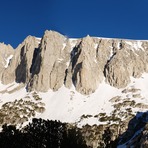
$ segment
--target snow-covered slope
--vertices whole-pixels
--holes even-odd
[[[42,98],[41,102],[45,103],[45,111],[42,113],[38,114],[34,117],[53,120],[59,120],[63,122],[73,123],[79,125],[77,126],[81,126],[87,124],[93,125],[95,124],[99,125],[100,124],[105,124],[109,121],[104,122],[100,121],[99,118],[99,113],[104,113],[108,116],[112,115],[112,114],[115,109],[114,104],[122,103],[125,101],[135,101],[135,107],[129,105],[121,106],[120,108],[120,112],[125,111],[127,107],[132,109],[132,113],[135,114],[139,111],[143,112],[147,110],[148,106],[148,74],[144,73],[139,79],[131,78],[132,80],[130,84],[124,89],[119,89],[112,87],[109,85],[105,83],[105,81],[99,86],[96,92],[90,95],[83,95],[77,92],[73,86],[70,90],[64,87],[64,86],[58,90],[59,91],[54,92],[51,90],[47,91],[49,92],[43,93],[39,92],[38,94],[40,98]],[[26,92],[26,91],[25,87],[19,88],[17,91],[17,88],[21,86],[16,83],[14,83],[7,85],[2,85],[1,83],[0,90],[0,105],[1,107],[4,103],[22,99],[26,100],[26,96],[30,96],[30,100],[34,100],[33,97],[33,93],[35,92]],[[115,101],[114,102],[112,98],[117,97],[118,95],[119,100]],[[144,107],[140,105],[136,107],[136,104],[141,104],[139,103],[144,104]],[[116,115],[118,116],[123,120],[124,120],[124,116]],[[130,89],[135,89],[136,91],[131,93]],[[127,89],[126,93],[122,90],[126,90]]]

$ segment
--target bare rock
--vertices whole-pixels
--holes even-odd
[[[88,36],[81,39],[69,39],[57,32],[53,31],[46,31],[42,39],[37,38],[30,36],[27,37],[23,43],[19,45],[14,52],[13,48],[9,45],[0,44],[0,49],[5,49],[0,51],[0,61],[2,61],[0,64],[0,79],[3,84],[8,84],[15,81],[18,83],[22,83],[27,86],[27,90],[29,91],[33,90],[45,92],[51,89],[55,91],[62,87],[64,84],[68,89],[73,85],[76,89],[79,92],[87,95],[93,93],[98,88],[100,83],[105,79],[108,84],[117,88],[123,88],[127,86],[130,82],[130,77],[139,78],[144,72],[148,72],[148,41],[119,40],[121,39],[109,39],[97,38]],[[11,54],[12,59],[8,60]]]
[[[119,102],[121,100],[121,96],[116,96],[112,98],[109,100],[111,103]]]
[[[4,43],[0,43],[0,79],[1,79],[3,71],[7,68],[10,63],[10,61],[14,54],[14,50],[11,45],[5,45]]]
[[[147,72],[147,65],[148,61],[146,57],[147,57],[147,50],[144,49],[141,44],[143,43],[139,41],[126,41],[126,40],[121,43],[125,45],[121,47],[123,48],[118,49],[112,58],[107,64],[105,70],[106,81],[112,86],[114,86],[118,88],[123,88],[127,86],[130,82],[130,77],[132,76],[136,78],[139,78],[142,74],[143,72]]]
[[[15,51],[15,53],[9,65],[4,71],[2,75],[2,82],[3,84],[7,84],[12,82],[15,81],[19,83],[26,83],[30,78],[30,71],[32,63],[33,57],[34,52],[36,48],[38,48],[39,43],[38,42],[36,38],[31,36],[28,36],[24,41],[24,42],[17,47]]]
[[[68,62],[70,53],[69,54],[68,47],[64,47],[66,46],[67,38],[60,34],[56,32],[52,31],[46,31],[43,37],[38,55],[37,54],[36,60],[33,66],[32,79],[30,82],[29,87],[34,89],[38,91],[46,91],[50,88],[54,90],[58,90],[63,84],[64,82],[66,67],[67,69],[66,63]]]
[[[82,39],[79,45],[74,49],[76,51],[73,51],[74,53],[72,61],[72,79],[73,83],[76,88],[76,90],[82,93],[83,94],[89,94],[94,92],[97,88],[100,82],[102,81],[103,77],[103,73],[101,70],[97,61],[95,44],[94,40],[91,37],[87,36],[87,37]]]

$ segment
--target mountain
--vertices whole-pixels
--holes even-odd
[[[21,128],[30,122],[33,117],[52,120],[58,120],[80,128],[87,145],[94,148],[101,147],[129,147],[147,147],[147,129],[148,115],[147,111],[148,107],[148,41],[137,40],[119,39],[103,38],[86,36],[86,37],[78,39],[67,38],[67,37],[57,32],[46,30],[42,38],[40,38],[29,36],[14,50],[10,45],[0,44],[0,78],[1,82],[0,87],[0,124],[11,124]]]

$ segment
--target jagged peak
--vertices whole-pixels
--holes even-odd
[[[24,41],[16,48],[19,49],[15,51],[16,55],[15,57],[21,60],[21,57],[26,56],[26,58],[30,65],[27,65],[27,67],[32,67],[30,66],[35,64],[31,60],[28,60],[33,58],[33,61],[41,61],[35,63],[39,64],[34,66],[38,67],[42,67],[41,63],[46,63],[43,65],[47,68],[42,68],[48,70],[47,65],[50,67],[49,70],[52,73],[48,74],[56,79],[60,79],[59,78],[57,71],[62,71],[62,77],[66,77],[64,76],[67,66],[65,65],[72,63],[72,69],[70,69],[72,72],[72,77],[76,77],[77,81],[77,90],[81,92],[80,88],[81,89],[86,88],[82,91],[90,92],[86,89],[90,89],[89,85],[95,85],[93,91],[98,87],[98,83],[102,81],[104,73],[105,71],[105,75],[107,82],[114,86],[120,87],[125,81],[123,75],[125,75],[123,70],[121,78],[123,78],[123,82],[118,79],[119,76],[116,74],[118,80],[114,80],[115,76],[114,75],[115,71],[117,73],[119,68],[116,70],[117,64],[120,68],[120,63],[118,62],[120,58],[126,59],[130,60],[131,57],[135,58],[135,62],[139,62],[137,57],[140,56],[141,51],[144,52],[148,45],[143,46],[142,41],[126,40],[108,38],[108,40],[104,39],[100,42],[100,38],[96,37],[92,37],[88,35],[86,37],[78,39],[68,38],[58,32],[51,30],[46,30],[42,38],[38,38],[30,35],[26,37]],[[123,68],[129,71],[129,75],[125,77],[128,81],[124,84],[127,85],[131,76],[139,75],[142,73],[137,69],[133,63],[133,70],[128,70],[126,67]],[[54,89],[63,86],[63,80],[57,82],[61,84],[55,84],[52,81],[52,87],[47,87],[46,91],[50,88]],[[89,81],[87,88],[83,87],[82,81],[85,82],[85,77],[88,77],[88,73],[90,78],[86,80]],[[141,71],[147,71],[148,68],[140,63],[142,68]],[[123,50],[121,54],[120,53],[116,55],[114,54],[121,49],[121,46]],[[40,75],[39,72],[40,69],[37,69],[37,74]],[[43,82],[41,75],[40,78],[40,82]],[[18,66],[16,62],[14,60],[14,65]],[[64,65],[61,70],[61,63]],[[46,77],[45,79],[45,85],[47,84]],[[35,53],[35,49],[40,49],[38,50]],[[112,66],[113,71],[109,68]],[[99,71],[95,74],[96,69]],[[43,69],[42,76],[45,72]],[[114,63],[117,63],[115,68]],[[30,75],[28,70],[27,75]],[[41,86],[38,86],[40,91]],[[112,58],[114,55],[116,59]],[[123,45],[120,46],[122,41]],[[147,61],[143,61],[144,64]],[[128,63],[124,64],[128,66]],[[23,50],[23,45],[25,47]],[[140,53],[135,53],[138,51]],[[122,54],[124,52],[127,54]],[[74,84],[76,83],[72,80]],[[117,85],[118,81],[120,83]],[[109,67],[107,65],[109,63]],[[51,84],[48,85],[51,86]],[[43,61],[40,60],[45,60]],[[33,80],[36,81],[38,80]],[[93,84],[92,83],[93,80]]]
[[[61,36],[60,37],[68,38],[66,37],[62,34],[56,31],[50,30],[46,30],[44,33],[43,37],[48,36],[57,37]]]
[[[3,42],[4,43],[0,43],[0,48],[6,48],[13,49],[13,48],[10,44],[6,44]]]

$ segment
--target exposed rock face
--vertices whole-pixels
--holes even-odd
[[[77,43],[74,47],[71,53],[71,62],[67,72],[66,82],[65,85],[69,87],[72,85],[72,82],[76,88],[76,90],[83,94],[90,94],[94,92],[102,81],[104,77],[104,68],[110,56],[111,52],[111,44],[112,44],[110,40],[105,40],[94,38],[90,38],[92,37],[88,36],[84,38],[77,41]]]
[[[14,52],[13,48],[9,45],[5,45],[4,43],[0,43],[0,79],[1,79],[3,71],[4,71],[4,69],[8,67],[10,60],[13,56]]]
[[[15,53],[9,65],[4,71],[2,75],[2,83],[7,84],[12,82],[15,81],[19,83],[27,83],[30,77],[30,69],[32,65],[33,55],[36,48],[38,48],[39,42],[38,44],[38,40],[34,37],[30,36],[28,36],[24,41],[23,43],[19,45],[15,51]]]
[[[87,36],[87,37],[82,39],[78,45],[74,48],[72,58],[72,63],[71,61],[72,67],[72,80],[77,90],[83,94],[89,94],[94,92],[97,88],[99,84],[103,79],[103,74],[101,68],[101,67],[98,63],[98,56],[96,50],[97,52],[95,45],[97,45],[91,37]]]
[[[75,86],[76,90],[83,94],[90,94],[94,92],[98,87],[101,82],[105,79],[110,85],[118,88],[122,88],[128,85],[130,81],[131,76],[137,78],[141,76],[143,72],[148,72],[148,42],[146,41],[121,40],[117,39],[110,39],[96,38],[88,36],[84,38],[80,39],[69,39],[62,35],[54,31],[46,31],[41,41],[37,38],[29,36],[25,40],[15,51],[15,53],[13,53],[12,47],[0,44],[0,48],[4,48],[6,53],[8,51],[8,56],[4,57],[2,52],[0,58],[2,62],[6,63],[5,59],[11,54],[14,55],[11,61],[6,67],[2,64],[0,65],[1,72],[0,76],[2,83],[7,84],[15,81],[19,83],[23,83],[27,86],[28,90],[47,91],[51,89],[55,91],[64,85],[69,88],[73,85]]]
[[[63,85],[65,76],[65,71],[67,67],[66,64],[69,59],[68,47],[67,40],[64,36],[56,32],[50,31],[46,31],[41,43],[40,49],[36,58],[36,60],[33,66],[32,76],[32,80],[30,82],[30,86],[38,91],[46,91],[50,88],[54,90],[56,90],[60,88]],[[66,46],[67,44],[67,48]]]
[[[121,42],[123,43],[117,43],[122,45],[121,46],[121,47],[117,49],[109,62],[107,63],[105,71],[106,75],[106,79],[109,84],[118,88],[122,88],[128,85],[130,81],[130,77],[132,76],[136,78],[140,77],[141,76],[143,72],[147,72],[148,70],[147,63],[148,65],[147,55],[148,51],[146,46],[143,45],[148,43],[147,42],[133,41],[125,41],[127,40]],[[115,41],[118,42],[118,40]]]

